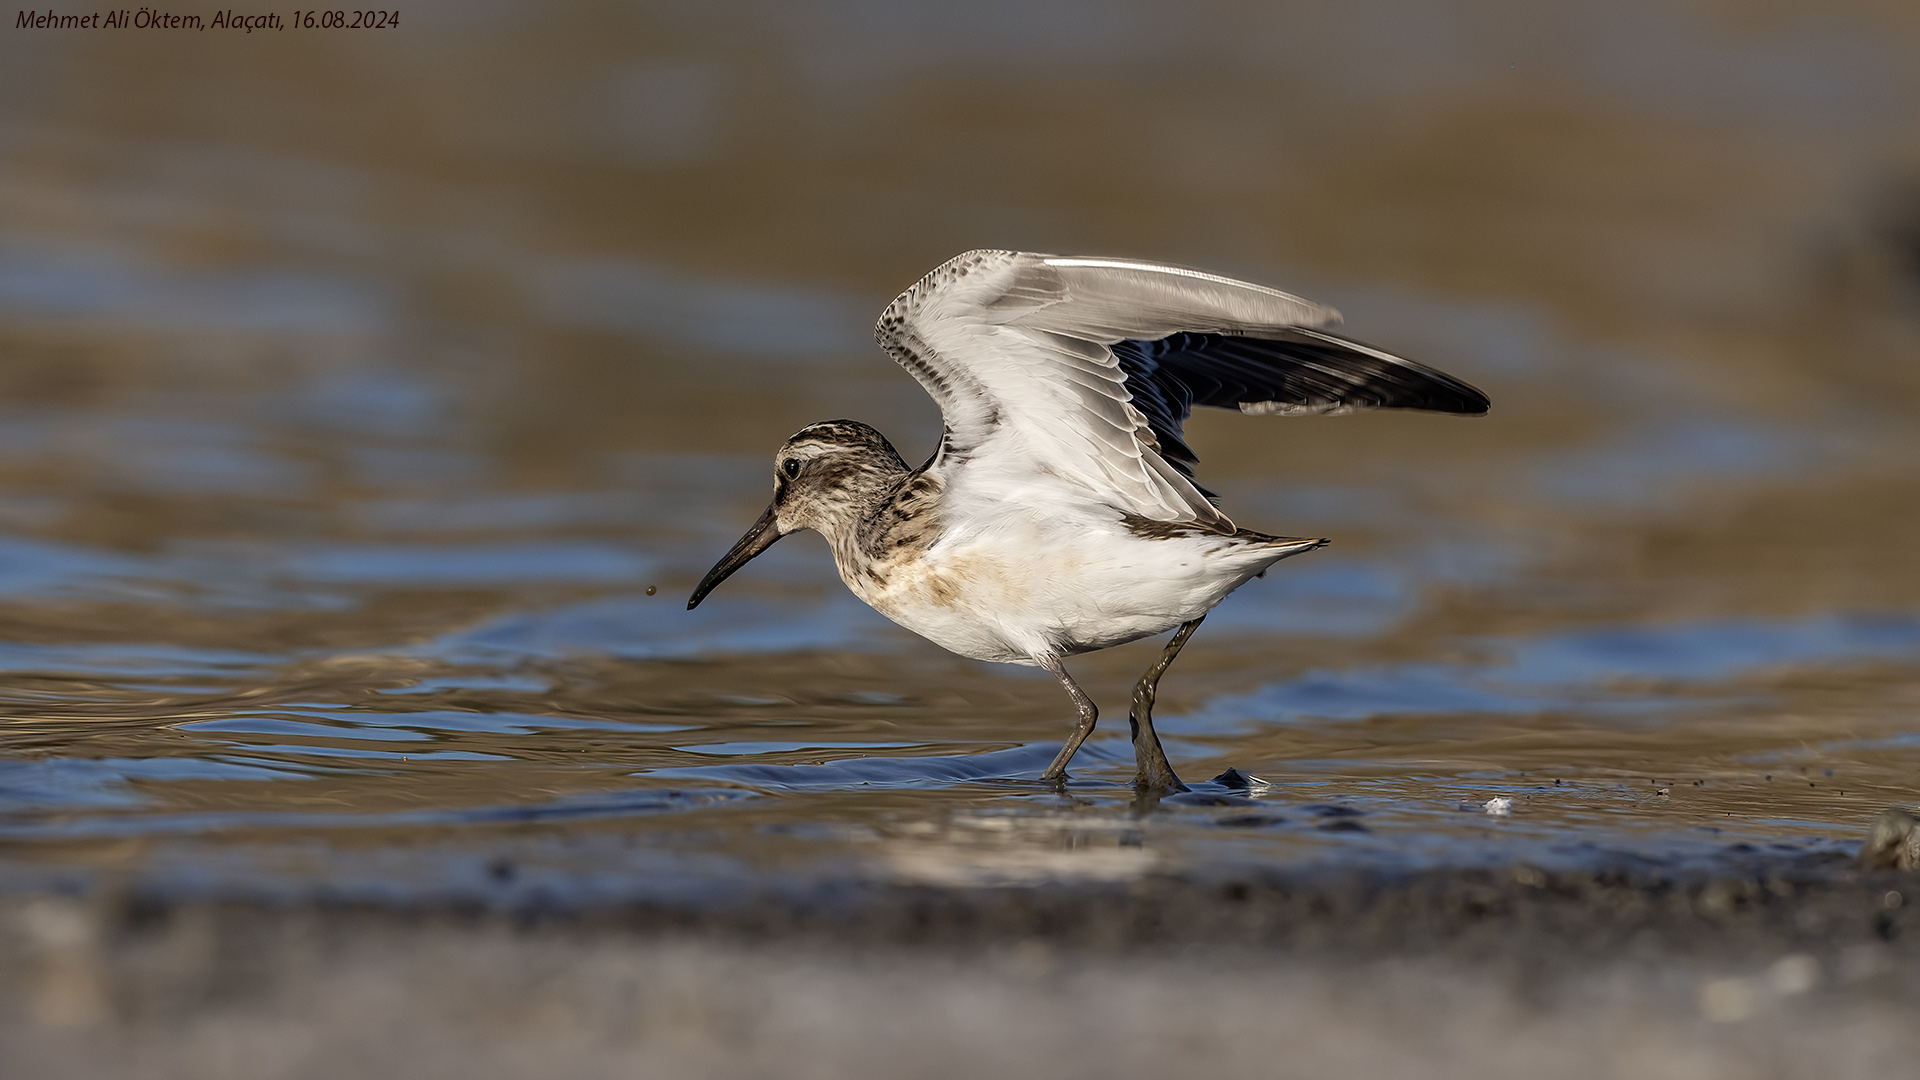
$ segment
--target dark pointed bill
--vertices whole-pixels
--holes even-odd
[[[694,609],[709,592],[742,566],[769,547],[783,536],[776,522],[776,505],[770,504],[767,509],[740,540],[733,547],[701,580],[688,602],[688,610]]]

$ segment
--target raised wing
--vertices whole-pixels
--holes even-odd
[[[943,264],[894,301],[876,324],[876,339],[935,397],[948,427],[933,468],[957,480],[956,466],[964,460],[967,475],[1009,491],[1053,476],[1140,517],[1232,532],[1233,526],[1189,480],[1196,459],[1180,435],[1193,404],[1240,408],[1248,412],[1309,413],[1392,407],[1475,413],[1487,410],[1485,395],[1449,376],[1316,329],[1339,321],[1338,312],[1283,292],[1187,268],[1130,260],[975,250]]]

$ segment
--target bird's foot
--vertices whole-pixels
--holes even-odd
[[[1173,770],[1156,738],[1149,731],[1147,739],[1135,743],[1137,769],[1133,784],[1136,791],[1169,794],[1187,792],[1189,788]]]
[[[1138,767],[1132,786],[1139,792],[1152,792],[1163,795],[1188,792],[1189,788],[1163,761],[1159,768],[1152,768],[1143,764]]]
[[[1135,817],[1144,817],[1158,809],[1163,804],[1185,807],[1255,807],[1260,805],[1257,795],[1269,786],[1265,781],[1237,769],[1231,768],[1211,779],[1189,787],[1183,784],[1177,788],[1154,788],[1136,783],[1136,793],[1131,805],[1131,810]]]

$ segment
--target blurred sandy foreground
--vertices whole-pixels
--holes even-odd
[[[964,890],[886,887],[693,906],[546,911],[11,898],[0,904],[0,964],[21,977],[0,982],[0,1073],[12,1077],[634,1076],[1153,1076],[1202,1071],[1264,1076],[1887,1077],[1907,1074],[1920,1044],[1910,876],[1819,861],[1682,878],[1651,872],[1440,871],[1380,878],[1158,880],[1115,888]]]

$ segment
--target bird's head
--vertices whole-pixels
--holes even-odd
[[[742,538],[703,578],[687,603],[690,610],[731,574],[789,532],[811,528],[835,538],[837,533],[852,528],[862,514],[907,470],[892,445],[874,428],[854,421],[834,420],[812,424],[787,439],[774,458],[774,496],[766,510]]]

